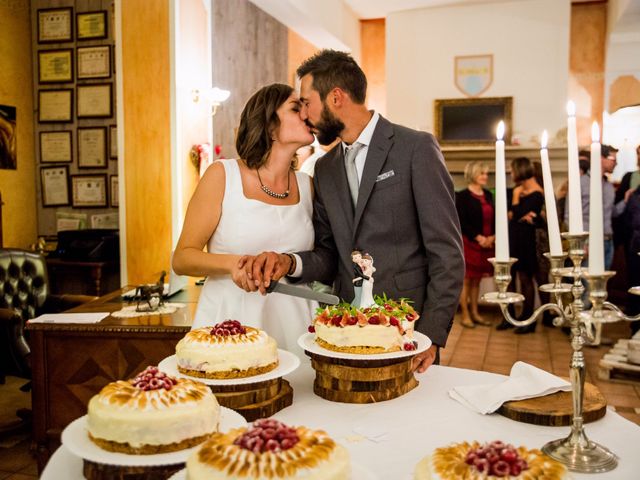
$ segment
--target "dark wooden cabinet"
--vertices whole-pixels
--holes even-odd
[[[120,288],[120,270],[119,263],[115,261],[83,261],[63,260],[56,258],[46,258],[50,287],[53,294],[79,294],[101,296]]]

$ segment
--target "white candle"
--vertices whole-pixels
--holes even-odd
[[[495,191],[496,195],[495,204],[495,220],[496,228],[495,232],[496,238],[495,243],[496,247],[495,252],[495,257],[497,261],[508,261],[510,257],[509,250],[507,208],[506,185],[505,162],[505,145],[503,138],[505,129],[504,122],[500,121],[497,128],[496,155],[496,161],[495,172],[496,176],[495,185]]]
[[[548,137],[548,133],[544,129],[541,140],[541,149],[540,151],[543,177],[548,233],[551,255],[561,255],[562,253],[559,224],[552,180],[547,147]]]
[[[574,102],[569,101],[567,105],[568,123],[567,133],[568,155],[568,197],[569,219],[569,233],[575,234],[584,232],[582,213],[582,204],[580,184],[580,179],[576,119],[575,115],[576,111]]]
[[[591,162],[590,173],[589,227],[589,243],[588,258],[589,264],[588,271],[592,274],[600,274],[604,273],[604,247],[603,224],[603,208],[602,185],[601,160],[601,146],[599,142],[599,127],[597,122],[594,122],[592,126]]]

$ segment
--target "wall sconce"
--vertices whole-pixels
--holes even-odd
[[[211,116],[215,115],[219,106],[230,97],[230,91],[221,89],[217,87],[212,88],[198,89],[192,89],[192,98],[194,103],[198,103],[202,101],[208,102],[212,106]]]

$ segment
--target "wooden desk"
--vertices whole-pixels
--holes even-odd
[[[64,260],[56,258],[47,258],[46,260],[51,289],[53,294],[62,294],[69,293],[101,296],[120,287],[120,272],[119,263],[114,261],[82,261]]]
[[[27,324],[31,345],[33,432],[37,448],[38,471],[42,471],[50,456],[60,446],[60,433],[70,422],[86,413],[88,401],[103,387],[112,381],[129,378],[149,365],[155,365],[164,358],[175,353],[175,345],[186,333],[191,325],[201,287],[189,286],[172,297],[170,301],[184,303],[185,307],[170,315],[153,315],[130,318],[115,318],[110,316],[96,324]],[[120,297],[127,287],[71,310],[71,312],[111,312],[119,310],[126,304]]]

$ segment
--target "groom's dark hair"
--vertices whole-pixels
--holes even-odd
[[[367,84],[367,80],[365,74],[355,61],[348,53],[325,49],[306,60],[297,68],[297,75],[301,78],[310,73],[313,78],[312,87],[319,92],[321,100],[325,100],[328,94],[333,88],[338,87],[347,92],[355,103],[360,104],[365,103]]]

